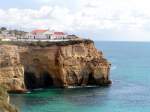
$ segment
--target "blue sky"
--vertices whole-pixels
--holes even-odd
[[[73,33],[79,35],[83,37],[91,38],[95,40],[118,41],[150,41],[150,6],[149,8],[150,1],[146,0],[2,0],[0,6],[0,26],[5,26],[11,29],[15,28],[29,31],[33,29],[40,28],[46,28],[69,32],[69,33]]]
[[[47,5],[48,7],[48,5],[52,6],[56,5],[61,6],[66,6],[72,8],[76,2],[74,0],[73,4],[74,3],[72,6],[72,1],[70,0],[5,0],[1,1],[0,7],[3,9],[16,8],[22,8],[20,9],[26,8],[35,9],[42,8],[40,7]]]

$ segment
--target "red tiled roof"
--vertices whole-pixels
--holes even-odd
[[[34,30],[31,32],[32,34],[43,33],[49,30],[45,30],[37,29],[39,30]]]
[[[63,32],[54,32],[55,35],[65,35],[65,33]]]

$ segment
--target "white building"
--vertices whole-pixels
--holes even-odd
[[[0,34],[0,40],[3,41],[12,41],[17,40],[17,37],[10,34]]]
[[[60,39],[64,40],[62,39],[67,39],[67,34],[63,32],[59,32],[46,30],[33,30],[33,31],[27,34],[25,38],[28,39],[43,40],[62,40]]]

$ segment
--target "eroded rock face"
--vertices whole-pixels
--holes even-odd
[[[23,91],[25,90],[24,77],[24,68],[22,64],[20,62],[20,56],[18,50],[18,46],[0,45],[0,85],[3,84],[7,86],[8,90],[19,91]]]
[[[8,95],[6,90],[1,84],[0,86],[0,112],[18,112],[18,110],[10,104],[9,99],[9,95]]]
[[[94,45],[93,41],[88,40],[80,41],[82,40],[75,42],[69,42],[53,44],[48,45],[44,47],[40,47],[39,45],[34,46],[32,45],[0,45],[0,83],[4,83],[8,85],[10,89],[11,90],[15,90],[40,88],[53,87],[51,86],[58,87],[78,86],[95,85],[106,85],[112,83],[109,79],[110,64],[109,64],[107,60],[103,58],[102,52],[98,51],[94,46]]]

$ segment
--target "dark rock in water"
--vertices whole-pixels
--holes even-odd
[[[43,88],[56,87],[63,87],[63,88],[71,86],[78,86],[97,85],[102,86],[111,84],[111,81],[109,79],[110,64],[103,56],[102,52],[97,50],[94,45],[94,42],[90,40],[75,40],[77,41],[53,42],[42,42],[34,44],[28,43],[12,43],[8,45],[0,45],[0,84],[5,84],[9,89],[9,91],[19,92],[23,92],[29,89]]]

